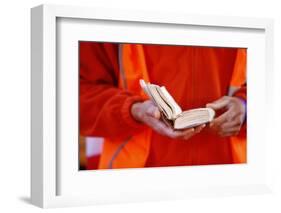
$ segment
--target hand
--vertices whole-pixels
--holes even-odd
[[[136,120],[145,124],[150,127],[155,131],[160,134],[174,139],[180,139],[187,140],[193,136],[194,135],[200,132],[205,126],[206,125],[202,125],[195,128],[191,128],[183,130],[174,130],[170,127],[168,127],[165,123],[160,120],[161,115],[159,110],[154,104],[152,101],[148,100],[149,101],[140,102],[133,104],[131,108],[131,113],[135,120]]]
[[[214,109],[215,111],[220,110],[226,109],[226,111],[218,117],[213,120],[210,124],[210,128],[216,131],[219,135],[223,137],[228,136],[233,136],[238,134],[245,119],[246,111],[246,107],[242,100],[236,97],[225,96],[212,103],[207,104],[206,107],[208,107]]]

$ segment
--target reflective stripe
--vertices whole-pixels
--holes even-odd
[[[122,81],[123,88],[127,90],[128,88],[126,76],[123,64],[122,55],[123,57],[122,48],[123,50],[122,44],[119,44],[118,47],[118,52],[119,66],[120,78]]]
[[[120,78],[122,82],[123,89],[128,89],[128,86],[125,72],[123,64],[123,59],[122,44],[119,44],[118,47],[118,52],[119,68],[119,72]],[[109,162],[108,167],[110,169],[114,168],[113,167],[113,163],[114,161],[117,157],[121,151],[129,141],[130,140],[130,136],[129,138],[124,141],[124,142],[120,144],[112,156],[112,157]]]
[[[113,163],[115,159],[116,159],[118,155],[128,142],[130,141],[131,137],[130,137],[127,139],[121,144],[119,146],[114,153],[110,161],[109,160],[108,169],[112,169],[113,167]]]

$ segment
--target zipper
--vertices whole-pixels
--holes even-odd
[[[194,80],[195,64],[195,48],[197,47],[192,47],[192,61],[191,78],[191,105],[193,109],[194,101]],[[191,156],[191,163],[193,166],[194,162],[194,157],[195,157],[194,153],[196,146],[194,143],[191,143],[191,150],[194,150],[190,152],[189,152]]]
[[[191,103],[193,106],[194,102],[194,71],[195,67],[194,69],[195,65],[195,47],[193,47],[192,50],[192,62],[191,77]]]

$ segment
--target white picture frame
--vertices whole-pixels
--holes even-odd
[[[269,158],[270,154],[268,144],[272,139],[274,130],[269,127],[273,113],[273,101],[271,93],[273,89],[273,23],[271,19],[244,18],[238,17],[223,17],[196,15],[156,13],[145,11],[131,11],[70,6],[42,5],[31,9],[31,26],[32,86],[31,151],[31,200],[33,204],[42,207],[50,207],[84,205],[104,203],[150,200],[160,200],[204,196],[262,193],[271,191],[271,167]],[[253,160],[247,165],[218,166],[214,167],[180,168],[134,169],[110,171],[102,171],[98,173],[86,172],[80,177],[82,173],[74,170],[77,165],[68,167],[64,162],[68,160],[78,164],[74,146],[65,149],[65,143],[57,144],[59,133],[57,129],[59,97],[57,93],[61,83],[61,78],[57,78],[58,62],[58,38],[60,32],[71,30],[75,27],[79,27],[68,22],[66,27],[62,28],[61,20],[73,21],[77,20],[90,22],[99,21],[99,26],[103,26],[110,22],[111,26],[118,22],[118,26],[112,29],[116,31],[119,26],[132,27],[129,23],[141,24],[143,28],[151,24],[155,26],[163,26],[166,30],[184,27],[194,28],[195,33],[194,44],[199,44],[195,34],[198,29],[210,31],[210,35],[216,31],[225,33],[230,39],[235,37],[230,35],[236,31],[239,38],[239,31],[248,31],[239,39],[230,43],[226,40],[216,41],[215,34],[207,39],[203,37],[201,45],[212,46],[225,46],[230,45],[248,47],[261,64],[256,64],[253,60],[251,67],[255,67],[260,70],[250,85],[248,96],[251,100],[248,107],[255,108],[249,117],[250,121],[261,114],[260,119],[265,123],[266,131],[260,133],[261,125],[253,124],[249,131],[255,131],[259,132],[257,136],[250,135],[251,141],[263,139],[257,147],[253,149]],[[112,186],[112,191],[96,185],[97,193],[92,194],[86,193],[86,185],[82,183],[89,182],[89,178],[97,178],[98,185],[102,186],[105,182],[109,183],[114,178],[127,181],[128,186],[120,187]],[[167,184],[165,178],[157,183],[156,179],[164,174],[170,177],[176,174],[182,177],[188,176],[205,177],[209,173],[214,173],[209,180],[189,179],[185,185]],[[155,177],[155,185],[147,187],[145,183],[146,179],[137,186],[126,179],[149,177],[152,181]],[[142,42],[148,41],[139,36],[131,39],[124,37],[123,41]],[[73,33],[65,40],[71,43],[81,35]],[[257,32],[256,40],[247,38],[248,33]],[[254,53],[256,43],[260,44],[260,55]],[[98,40],[111,40],[102,33]],[[257,89],[262,96],[257,97],[252,94]],[[73,79],[64,78],[66,83],[71,83]],[[230,178],[229,181],[221,181],[221,177]],[[75,188],[76,181],[81,181],[81,185]],[[86,31],[82,39],[87,40],[88,36]],[[176,36],[171,43],[178,44]],[[150,42],[154,39],[161,38],[161,35],[156,35]],[[162,38],[162,44],[170,41]],[[245,175],[235,176],[239,172]],[[190,185],[190,181],[194,181],[194,186]],[[65,186],[61,194],[61,185]],[[181,184],[185,181],[177,179]],[[255,107],[257,102],[260,107]],[[75,157],[71,160],[72,153]],[[229,176],[224,176],[227,172]],[[118,41],[122,41],[120,37]]]

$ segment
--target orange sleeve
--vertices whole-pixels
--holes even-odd
[[[231,80],[230,85],[230,87],[239,88],[234,92],[233,96],[238,97],[246,101],[247,79],[246,80],[247,61],[247,49],[243,48],[239,48],[237,51],[237,53]]]
[[[245,84],[239,88],[233,95],[234,97],[238,97],[244,100],[245,102],[247,99],[247,84]]]
[[[246,83],[246,76],[247,58],[247,49],[243,48],[239,48],[237,51],[236,59],[235,61],[234,68],[231,80],[230,85],[235,87],[239,87],[244,84]]]
[[[247,138],[246,140],[247,132],[247,83],[246,79],[247,55],[246,49],[238,49],[235,63],[234,67],[234,71],[232,77],[230,86],[238,88],[233,94],[234,97],[236,97],[240,98],[246,109],[246,113],[245,115],[244,122],[238,135],[230,137],[231,142],[232,150],[233,163],[246,163],[247,161]]]
[[[79,51],[79,67],[80,73],[79,77],[80,81],[79,113],[80,117],[79,121],[80,127],[80,134],[86,136],[115,137],[126,138],[137,132],[142,130],[143,125],[134,120],[130,112],[131,105],[138,101],[142,101],[142,97],[118,88],[118,77],[119,73],[118,58],[118,48],[117,44],[110,44],[90,42],[80,42]]]

